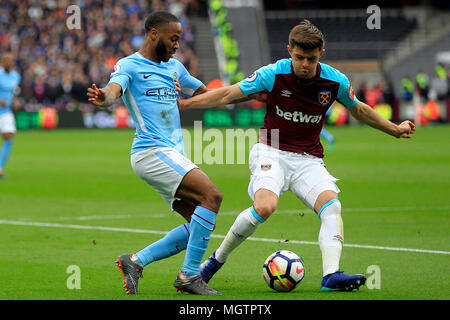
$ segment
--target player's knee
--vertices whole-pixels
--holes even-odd
[[[13,139],[14,134],[12,133],[4,133],[3,132],[2,137],[4,140],[9,140]]]
[[[211,195],[212,201],[217,207],[218,208],[219,208],[221,204],[223,199],[223,195],[221,191],[217,188],[214,188]]]
[[[216,187],[214,185],[204,196],[204,201],[203,201],[205,205],[206,206],[212,209],[213,211],[218,212],[219,209],[221,205],[223,199],[223,195],[221,191]]]
[[[261,202],[256,202],[252,205],[257,213],[262,219],[266,220],[271,216],[273,212],[275,212],[277,205],[277,203],[273,201],[259,201]]]

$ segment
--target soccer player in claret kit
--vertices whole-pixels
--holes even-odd
[[[90,103],[99,106],[108,106],[121,96],[136,125],[136,132],[131,151],[131,164],[136,174],[160,194],[172,208],[189,221],[170,231],[165,237],[133,254],[123,254],[116,260],[124,278],[124,286],[128,294],[138,294],[138,280],[142,276],[143,268],[150,263],[169,257],[186,249],[184,264],[174,283],[175,288],[180,291],[203,295],[221,294],[208,286],[200,277],[200,264],[203,259],[223,196],[219,190],[202,171],[185,156],[177,98],[180,91],[189,96],[200,94],[207,91],[206,86],[200,81],[192,76],[178,60],[171,58],[178,48],[182,33],[182,25],[175,16],[167,12],[159,11],[149,15],[145,22],[145,40],[139,51],[118,61],[106,87],[98,88],[94,83],[87,93]]]
[[[282,59],[272,64],[260,68],[251,75],[237,84],[210,91],[204,94],[185,100],[179,99],[179,108],[219,106],[258,92],[266,94],[266,113],[263,126],[260,131],[259,142],[252,147],[249,157],[251,176],[248,189],[253,205],[240,213],[218,249],[201,266],[201,276],[207,283],[226,261],[230,253],[274,213],[280,196],[288,190],[292,191],[304,204],[316,212],[321,222],[319,234],[319,243],[322,256],[323,277],[321,284],[321,291],[351,291],[358,288],[365,283],[366,279],[362,274],[349,275],[338,269],[344,239],[343,224],[341,216],[341,204],[338,198],[339,189],[336,184],[337,179],[328,172],[323,161],[323,148],[320,142],[320,134],[327,111],[335,100],[346,106],[355,118],[379,130],[398,138],[410,138],[415,129],[414,123],[407,120],[398,125],[388,121],[366,104],[358,100],[347,77],[336,69],[318,61],[324,52],[325,41],[322,32],[308,20],[304,20],[290,31],[288,49],[291,59]]]

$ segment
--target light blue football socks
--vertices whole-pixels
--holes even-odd
[[[327,142],[331,142],[335,140],[334,136],[329,132],[325,129],[322,129],[320,133],[320,136],[326,140]]]
[[[131,259],[142,268],[151,263],[171,256],[187,249],[181,273],[184,277],[191,277],[200,274],[200,265],[203,258],[209,242],[210,236],[214,228],[217,214],[201,206],[197,206],[192,215],[190,223],[186,223],[172,230],[163,238],[132,255]]]
[[[12,143],[13,143],[12,139],[8,139],[10,140],[4,140],[2,146],[0,153],[0,169],[2,169],[4,168],[9,157],[11,152],[12,147]]]
[[[190,235],[187,247],[184,263],[180,274],[185,277],[191,277],[200,274],[200,265],[207,248],[211,234],[214,229],[217,214],[201,206],[197,206],[192,215],[190,225]]]
[[[167,258],[184,250],[187,246],[189,239],[189,234],[190,224],[186,223],[181,225],[167,233],[165,237],[150,245],[138,252],[133,255],[136,256],[131,258],[135,263],[143,267],[147,265],[152,262]]]

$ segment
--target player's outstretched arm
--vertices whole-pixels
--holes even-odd
[[[408,120],[404,121],[398,125],[384,118],[372,108],[366,104],[360,101],[358,101],[356,105],[349,110],[354,118],[384,132],[398,138],[411,138],[411,134],[413,134],[415,130],[415,124]]]
[[[116,83],[110,83],[104,88],[99,88],[94,84],[89,88],[87,90],[88,101],[94,105],[101,107],[106,107],[112,105],[117,98],[121,96],[122,92],[122,89],[120,85]]]
[[[178,98],[178,103],[180,110],[192,107],[212,107],[226,105],[232,103],[236,103],[236,101],[243,101],[249,98],[241,92],[242,91],[238,85],[234,83],[234,85],[223,87],[218,89],[210,90],[200,94],[195,95],[191,98],[182,100]]]

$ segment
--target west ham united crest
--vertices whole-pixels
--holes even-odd
[[[331,99],[331,91],[320,91],[318,96],[318,100],[320,104],[325,106],[326,105],[330,103]]]

